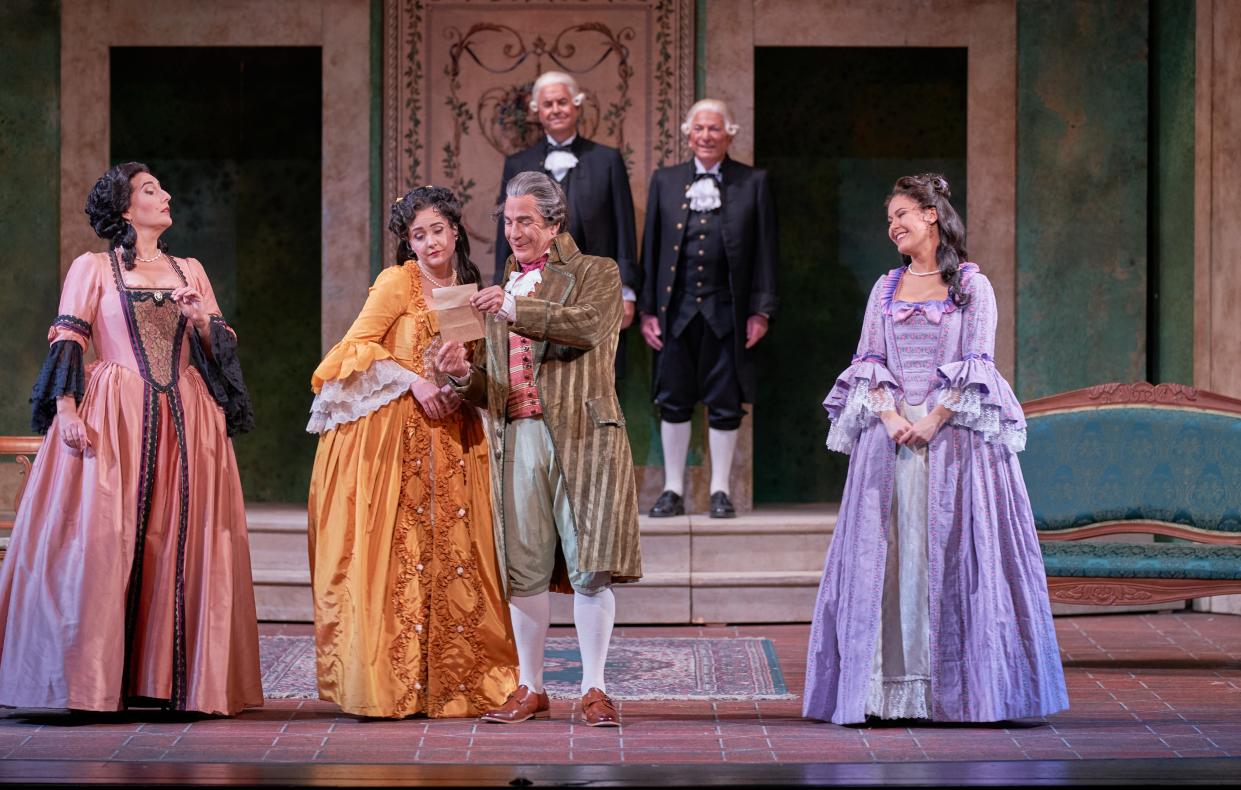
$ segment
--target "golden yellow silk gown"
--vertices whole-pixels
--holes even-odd
[[[517,661],[508,612],[498,574],[491,515],[487,442],[478,413],[466,404],[439,422],[428,418],[407,387],[423,370],[423,353],[436,337],[435,315],[427,308],[416,264],[388,268],[378,276],[363,309],[344,338],[328,354],[313,374],[315,401],[308,430],[320,435],[309,492],[309,550],[314,601],[319,697],[338,703],[345,712],[374,717],[403,717],[422,712],[431,717],[473,717],[502,703],[517,684]]]

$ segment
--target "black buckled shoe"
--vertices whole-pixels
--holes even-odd
[[[655,518],[663,518],[684,515],[685,511],[683,500],[680,495],[670,490],[663,491],[655,504],[649,512],[649,516]]]
[[[711,494],[710,503],[709,516],[712,518],[736,518],[736,511],[728,495],[722,491],[717,491]]]

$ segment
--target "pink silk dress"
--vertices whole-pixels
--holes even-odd
[[[139,705],[230,715],[262,701],[256,618],[243,496],[229,433],[253,426],[231,329],[223,321],[206,273],[196,259],[171,259],[162,288],[127,288],[117,255],[88,253],[76,259],[64,282],[58,318],[49,330],[50,354],[33,396],[35,430],[48,430],[24,493],[0,575],[0,706],[113,711]],[[210,354],[170,298],[171,290],[186,283],[197,288],[212,319]],[[92,447],[83,453],[64,444],[54,412],[56,395],[78,394],[79,410]],[[98,360],[84,375],[80,355],[93,343]]]

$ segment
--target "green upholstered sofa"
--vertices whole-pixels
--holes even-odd
[[[1042,547],[1052,601],[1077,604],[1151,604],[1212,595],[1241,593],[1241,400],[1177,384],[1102,384],[1025,403],[1029,439],[1021,462]],[[1154,543],[1078,542],[1085,537],[1138,533],[1155,534]]]

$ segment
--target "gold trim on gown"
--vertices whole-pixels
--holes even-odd
[[[423,353],[436,335],[435,317],[426,304],[415,265],[388,268],[379,275],[357,320],[315,371],[316,408],[340,423],[321,432],[309,493],[309,543],[320,698],[338,703],[345,712],[374,717],[402,717],[420,713],[433,717],[474,717],[501,704],[517,684],[517,660],[508,612],[498,575],[490,503],[487,441],[478,413],[466,404],[441,421],[430,421],[408,389],[409,371],[423,375]],[[384,403],[355,418],[353,411],[371,409],[378,400]]]

